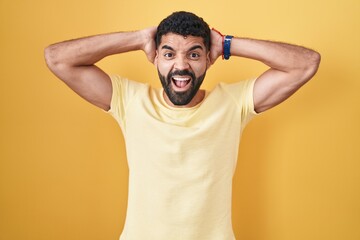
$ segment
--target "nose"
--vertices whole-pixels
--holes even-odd
[[[189,69],[189,65],[188,60],[185,56],[178,56],[175,60],[174,67],[176,70],[180,70]]]

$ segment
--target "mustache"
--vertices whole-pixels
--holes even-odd
[[[192,72],[188,70],[176,70],[174,71],[169,73],[167,77],[169,79],[170,79],[174,76],[176,75],[181,76],[189,76],[193,79],[195,79],[195,74]]]

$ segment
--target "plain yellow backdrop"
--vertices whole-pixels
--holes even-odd
[[[360,106],[359,90],[360,86],[360,2],[356,0],[314,0],[292,1],[287,0],[257,1],[182,1],[64,0],[60,1],[42,0],[0,0],[0,105],[0,240],[117,240],[124,224],[127,199],[127,167],[122,134],[114,120],[108,115],[84,101],[53,76],[44,64],[43,49],[51,43],[100,33],[135,30],[155,25],[172,12],[178,10],[188,10],[202,16],[209,24],[224,33],[239,36],[281,41],[307,46],[320,52],[322,56],[321,66],[316,76],[289,100],[253,120],[246,129],[243,135],[233,189],[233,227],[238,240],[360,240]],[[98,65],[110,73],[117,73],[132,79],[160,86],[156,71],[141,51],[107,57]],[[209,70],[203,87],[210,89],[219,81],[232,82],[257,76],[267,69],[263,64],[247,59],[231,58],[230,62],[219,60]]]

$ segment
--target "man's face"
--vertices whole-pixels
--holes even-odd
[[[210,59],[202,38],[200,37],[189,36],[185,37],[174,33],[169,33],[162,36],[160,44],[156,52],[155,65],[157,66],[159,77],[165,92],[166,93],[165,100],[169,100],[173,105],[180,106],[191,106],[191,101],[198,92],[199,89],[205,76],[206,71],[210,64]]]

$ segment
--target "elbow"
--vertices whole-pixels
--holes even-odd
[[[52,73],[56,74],[55,75],[61,79],[62,79],[61,76],[67,69],[67,63],[66,65],[62,58],[61,53],[56,45],[50,45],[44,49],[44,56],[46,64]]]
[[[56,59],[56,53],[53,45],[50,45],[44,49],[44,53],[45,61],[47,65],[50,69],[54,68],[57,65],[58,61]]]
[[[303,69],[303,78],[302,78],[304,81],[305,82],[309,81],[315,75],[318,70],[321,60],[321,56],[318,52],[314,51],[311,51],[306,60],[306,63]]]
[[[312,69],[313,67],[315,74],[318,69],[321,61],[321,57],[320,53],[319,53],[315,51],[312,54],[310,62],[311,62],[312,67]]]
[[[55,44],[49,46],[44,49],[44,53],[45,61],[50,70],[54,72],[58,69],[61,69],[69,65],[66,62],[62,53],[62,49],[60,48]]]
[[[310,78],[312,78],[316,73],[317,72],[320,65],[321,60],[321,56],[319,52],[313,51],[310,57],[309,58],[309,66],[308,66]]]

